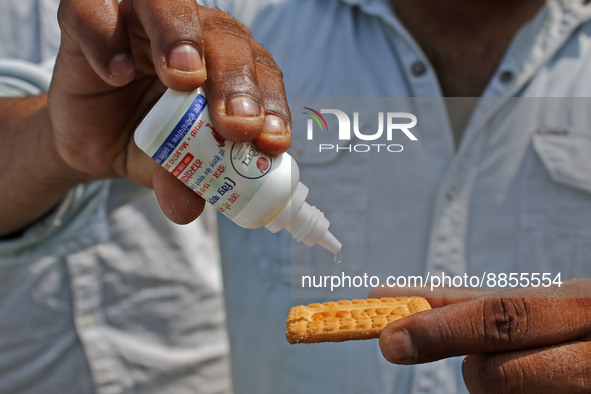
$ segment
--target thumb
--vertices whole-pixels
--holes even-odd
[[[589,281],[571,282],[571,283],[558,291],[529,289],[521,289],[473,299],[418,313],[396,321],[385,328],[380,337],[380,348],[385,358],[391,362],[402,364],[413,364],[433,361],[444,358],[462,355],[484,353],[498,353],[551,345],[577,339],[591,332],[591,300],[587,298],[574,298],[588,293]],[[543,298],[551,295],[556,298]]]

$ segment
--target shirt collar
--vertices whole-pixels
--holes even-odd
[[[591,17],[591,1],[587,0],[550,0],[549,3],[557,3],[563,11],[565,16],[580,21],[581,23],[590,19]],[[390,19],[390,17],[395,17],[394,13],[390,4],[390,0],[337,0],[349,5],[358,7],[363,11],[369,14],[379,16],[386,20]]]
[[[517,33],[507,51],[503,60],[500,65],[498,72],[509,71],[515,76],[514,82],[509,84],[490,83],[483,96],[505,96],[513,94],[524,86],[541,66],[555,55],[577,28],[591,19],[591,0],[550,0],[533,20],[527,24]],[[397,18],[388,0],[337,0],[350,6],[359,7],[360,11],[379,19],[392,28],[407,42],[418,56],[425,57],[408,32]]]
[[[579,0],[555,0],[549,2],[532,21],[527,24],[517,33],[505,54],[504,58],[499,67],[498,74],[508,71],[515,76],[513,84],[503,84],[493,80],[485,92],[484,96],[506,96],[513,95],[523,87],[541,67],[554,57],[572,35],[577,28],[591,19],[591,5],[584,4]]]

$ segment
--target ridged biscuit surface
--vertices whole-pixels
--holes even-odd
[[[288,315],[286,335],[288,342],[293,344],[299,343],[338,342],[350,340],[357,340],[377,338],[386,325],[398,319],[420,311],[432,309],[426,299],[417,297],[393,298],[342,300],[334,302],[317,303],[292,307]]]

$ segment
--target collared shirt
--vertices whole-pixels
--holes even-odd
[[[250,27],[254,36],[273,55],[283,72],[294,120],[291,153],[299,164],[302,182],[310,188],[308,201],[322,209],[331,222],[331,230],[343,243],[345,260],[336,266],[328,252],[291,243],[289,233],[270,234],[267,230],[242,230],[223,218],[219,225],[235,389],[237,393],[446,393],[465,391],[458,358],[417,366],[394,366],[383,360],[376,341],[336,344],[290,345],[284,340],[285,318],[291,305],[325,300],[332,295],[326,289],[318,299],[298,298],[291,284],[303,274],[358,275],[366,273],[384,278],[388,275],[469,275],[488,280],[488,274],[541,273],[561,274],[561,279],[591,275],[591,130],[588,117],[591,92],[591,7],[577,1],[550,1],[514,38],[471,116],[457,150],[436,74],[431,64],[384,0],[295,0],[217,2]],[[402,138],[405,151],[395,154],[355,154],[344,150],[318,155],[318,144],[306,138],[306,116],[302,107],[327,108],[339,104],[353,112],[356,102],[382,105],[380,98],[396,98],[393,105],[403,105],[418,118],[415,143]],[[367,286],[332,294],[359,297],[367,295]],[[317,129],[313,138],[326,138]]]
[[[175,393],[226,393],[230,391],[228,351],[214,225],[210,216],[187,226],[176,226],[164,217],[152,193],[122,179],[89,183],[74,188],[52,212],[26,230],[21,237],[0,241],[0,393]],[[47,89],[51,75],[49,71],[59,44],[59,29],[57,25],[57,0],[21,0],[0,2],[0,97],[39,93]]]

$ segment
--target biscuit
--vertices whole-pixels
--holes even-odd
[[[334,302],[316,303],[305,306],[301,305],[291,308],[287,320],[286,338],[290,344],[303,343],[336,342],[377,338],[385,327],[393,321],[411,314],[431,308],[427,300],[419,297],[411,297],[407,298],[379,298],[344,300]]]

